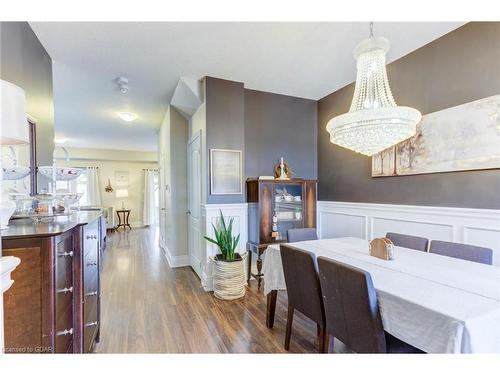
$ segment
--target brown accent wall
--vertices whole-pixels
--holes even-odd
[[[245,164],[247,177],[257,177],[261,175],[273,175],[273,166],[282,155],[294,171],[294,177],[309,179],[317,179],[317,101],[253,90],[245,89]]]
[[[330,143],[326,125],[332,117],[348,111],[354,90],[353,83],[325,97],[318,102],[318,162],[319,200],[421,205],[500,209],[500,170],[469,171],[393,177],[371,178],[371,158],[365,157]],[[500,93],[500,22],[484,23],[473,22],[453,31],[388,65],[388,74],[393,94],[398,104],[414,107],[426,114]]]
[[[210,149],[220,149],[241,150],[243,159],[243,171],[245,162],[244,158],[245,152],[244,129],[244,87],[243,83],[209,77],[205,77],[206,114],[206,145],[207,155],[207,203],[211,204],[220,203],[241,203],[245,202],[245,184],[243,184],[242,194],[234,195],[212,195],[210,189]]]

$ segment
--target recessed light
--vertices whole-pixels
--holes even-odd
[[[134,121],[137,117],[137,115],[133,113],[129,112],[119,112],[118,114],[120,118],[124,121],[129,122]]]

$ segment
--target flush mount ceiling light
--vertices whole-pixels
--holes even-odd
[[[354,50],[354,56],[357,61],[357,75],[354,95],[349,112],[333,118],[327,123],[327,130],[330,134],[330,142],[365,155],[371,156],[414,135],[416,131],[416,125],[421,119],[421,113],[416,109],[397,105],[392,95],[387,76],[386,67],[386,53],[389,49],[390,43],[386,38],[373,36],[373,23],[370,23],[370,37],[358,44]]]
[[[134,121],[137,117],[137,115],[133,113],[129,112],[119,112],[118,115],[122,120],[126,122],[130,122]]]
[[[128,84],[129,82],[129,81],[126,77],[120,76],[115,79],[116,84],[117,84],[119,89],[122,94],[126,94],[128,92],[129,88]]]

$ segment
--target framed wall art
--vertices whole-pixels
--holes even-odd
[[[425,115],[417,126],[417,130],[415,136],[372,156],[372,177],[393,176],[460,171],[500,168],[500,94],[463,104]]]
[[[129,171],[115,171],[115,186],[118,187],[128,187],[129,183]]]
[[[213,195],[242,194],[242,183],[243,179],[242,170],[242,150],[210,149],[210,193]]]

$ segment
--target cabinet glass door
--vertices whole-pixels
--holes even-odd
[[[287,230],[295,228],[303,228],[304,224],[303,192],[302,188],[302,184],[295,184],[291,183],[283,184],[274,184],[273,194],[272,229],[272,235],[274,240],[277,241],[286,240]]]

